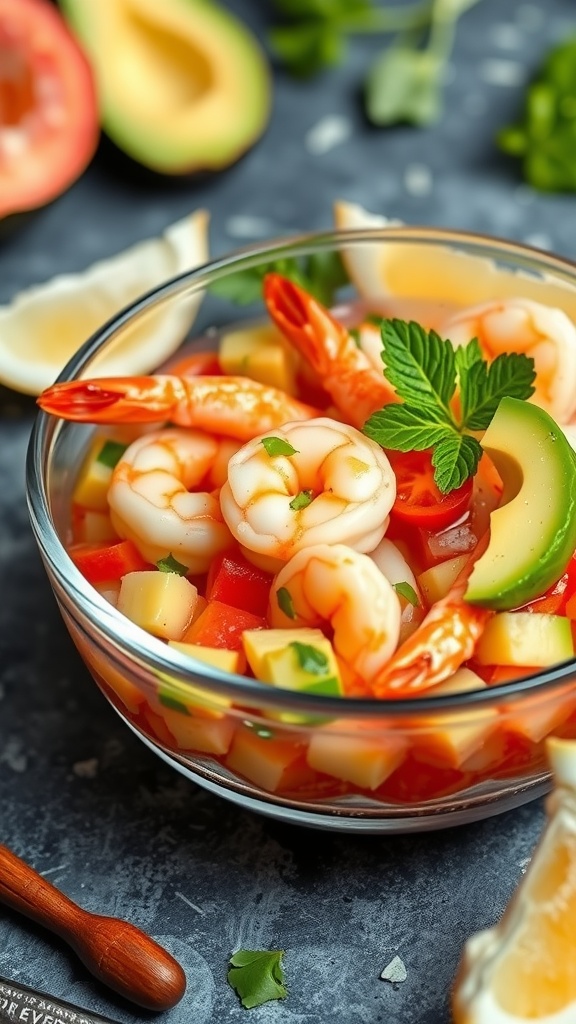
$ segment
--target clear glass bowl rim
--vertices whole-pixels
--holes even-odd
[[[169,675],[184,685],[210,685],[216,693],[262,706],[333,715],[339,719],[365,717],[373,719],[409,716],[415,712],[431,715],[449,710],[460,711],[479,705],[504,703],[522,694],[538,695],[569,681],[576,671],[576,657],[515,682],[494,685],[481,690],[443,696],[423,696],[406,699],[346,698],[317,696],[268,686],[250,678],[235,676],[199,663],[197,670],[190,670],[190,660],[127,620],[89,585],[67,554],[50,516],[47,479],[54,444],[63,423],[40,410],[33,426],[26,456],[26,494],[32,528],[46,567],[86,620],[121,653],[124,659],[156,677]],[[357,244],[402,243],[431,245],[459,245],[481,257],[504,260],[520,269],[531,267],[539,273],[550,272],[576,286],[576,262],[518,242],[472,232],[453,229],[394,225],[389,227],[311,232],[249,245],[172,278],[138,298],[102,326],[75,353],[56,380],[61,383],[77,378],[99,350],[138,316],[181,294],[193,294],[236,271],[250,269],[264,262]]]

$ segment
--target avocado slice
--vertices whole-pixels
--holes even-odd
[[[255,37],[237,18],[210,0],[59,0],[63,12],[89,58],[96,78],[103,129],[118,147],[139,163],[159,173],[177,174],[220,169],[232,163],[262,134],[269,116],[271,100],[271,79],[266,59]]]
[[[502,399],[482,441],[482,446],[494,463],[504,483],[501,505],[490,516],[490,539],[487,549],[474,565],[465,595],[466,601],[498,610],[517,608],[540,595],[561,576],[576,546],[576,457],[560,428],[546,412],[534,404],[507,397]]]

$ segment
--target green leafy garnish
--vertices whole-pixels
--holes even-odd
[[[282,22],[271,30],[270,39],[273,51],[294,76],[307,77],[345,60],[348,37],[360,34],[390,35],[395,40],[376,60],[369,72],[365,85],[365,103],[367,116],[376,126],[404,122],[426,124],[436,119],[441,109],[443,80],[454,44],[456,25],[460,16],[479,0],[417,0],[400,4],[377,4],[370,0],[274,0]]]
[[[320,676],[328,674],[329,668],[329,664],[327,656],[322,651],[315,647],[298,641],[291,641],[288,646],[295,652],[300,668],[313,675]]]
[[[310,489],[304,489],[295,496],[289,504],[289,508],[294,511],[302,510],[310,505],[313,499],[313,491]]]
[[[158,698],[160,703],[170,709],[190,717],[190,712],[187,706],[181,701],[173,697],[168,693],[162,690],[158,690]]]
[[[111,469],[115,467],[128,447],[125,444],[111,440],[106,440],[98,454],[96,461]]]
[[[290,443],[279,437],[271,436],[262,439],[261,443],[265,449],[267,454],[272,457],[279,456],[290,456],[296,454],[297,451]]]
[[[175,573],[181,576],[187,575],[189,571],[189,568],[176,560],[171,553],[167,557],[159,560],[156,564],[157,569],[162,572],[171,573]]]
[[[328,306],[332,305],[337,291],[349,283],[349,278],[339,254],[333,250],[327,250],[306,256],[285,258],[244,270],[237,271],[212,284],[209,289],[213,294],[240,305],[246,305],[259,301],[262,296],[262,284],[264,276],[271,272],[279,273],[300,286],[324,305]]]
[[[406,580],[392,585],[393,588],[399,596],[403,597],[406,600],[414,607],[418,607],[420,603],[415,590]]]
[[[552,49],[526,91],[522,115],[518,122],[502,129],[497,136],[497,143],[504,152],[521,160],[523,177],[535,188],[544,191],[576,191],[576,134],[575,130],[576,100],[576,37],[572,36]]]
[[[230,968],[227,977],[229,983],[238,995],[244,1007],[253,1008],[271,1000],[284,999],[287,995],[287,990],[284,984],[284,974],[282,963],[283,950],[268,951],[240,949],[230,959]]]
[[[296,615],[291,594],[287,588],[282,587],[277,590],[277,601],[280,609],[289,619],[295,619]]]
[[[475,473],[482,453],[481,445],[472,432],[486,430],[503,396],[526,400],[534,393],[534,360],[520,353],[502,353],[489,364],[483,359],[477,339],[473,339],[469,345],[455,350],[449,341],[441,339],[434,331],[427,331],[417,323],[388,318],[382,322],[383,358],[386,376],[404,404],[389,404],[369,418],[363,432],[385,448],[406,452],[431,449],[435,481],[440,491],[446,493],[460,486]],[[460,414],[456,415],[452,403],[458,383],[460,392]]]

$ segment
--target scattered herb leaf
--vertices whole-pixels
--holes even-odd
[[[313,491],[310,489],[304,489],[295,496],[289,504],[289,508],[294,511],[299,511],[309,506],[313,499]]]
[[[181,563],[170,554],[165,558],[159,560],[156,564],[157,568],[162,572],[171,573],[175,573],[181,576],[187,575],[189,571],[189,568]]]
[[[297,450],[288,442],[281,438],[272,436],[270,437],[263,438],[261,442],[267,454],[272,457],[281,456],[291,456],[297,453]]]
[[[284,999],[287,995],[287,990],[284,984],[284,974],[282,963],[283,951],[277,950],[269,951],[240,949],[230,959],[230,968],[227,977],[229,983],[238,995],[244,1007],[253,1008],[271,1000]]]
[[[103,445],[97,457],[97,461],[111,469],[115,467],[128,447],[125,444],[111,440],[106,440]]]
[[[526,399],[533,395],[534,361],[523,354],[503,353],[489,364],[483,359],[478,341],[474,338],[469,345],[455,350],[449,341],[441,339],[434,331],[427,331],[417,323],[390,319],[382,322],[384,373],[405,404],[390,404],[373,414],[364,425],[364,433],[386,448],[408,452],[431,448],[435,482],[443,494],[456,489],[475,473],[482,451],[480,443],[470,432],[487,429],[502,396]],[[460,390],[460,418],[456,417],[452,404],[458,382]]]
[[[298,641],[291,641],[288,646],[295,651],[300,668],[313,675],[322,676],[328,674],[329,668],[328,658],[325,653],[312,645],[305,644]]]
[[[190,712],[187,706],[181,701],[173,697],[169,694],[159,689],[158,696],[159,702],[165,706],[182,714],[190,717]]]
[[[303,257],[289,257],[251,268],[234,272],[211,285],[210,290],[213,294],[240,305],[247,305],[261,300],[263,279],[268,272],[275,272],[281,274],[302,287],[324,305],[329,306],[334,303],[336,292],[349,283],[349,278],[339,254],[333,250],[327,250]]]
[[[291,594],[287,588],[282,587],[277,590],[277,601],[280,609],[289,619],[295,619],[296,615]]]
[[[413,587],[406,580],[392,585],[397,594],[409,602],[412,606],[417,607],[419,606],[420,602],[417,594]]]

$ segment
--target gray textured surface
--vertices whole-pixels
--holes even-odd
[[[164,766],[128,732],[91,683],[60,621],[29,532],[24,502],[23,464],[33,404],[4,391],[0,427],[0,838],[89,910],[128,917],[165,942],[186,968],[190,989],[181,1005],[160,1019],[175,1024],[244,1020],[281,1024],[448,1024],[448,992],[466,935],[497,920],[531,852],[544,818],[540,802],[486,822],[439,834],[409,838],[355,838],[302,831],[254,817],[200,791]],[[461,22],[443,121],[429,130],[401,128],[382,133],[368,128],[357,105],[357,82],[375,46],[367,41],[353,44],[347,65],[305,87],[278,76],[273,120],[265,138],[245,159],[220,177],[195,183],[142,184],[119,172],[105,147],[81,181],[0,248],[0,301],[56,272],[80,268],[160,229],[197,205],[212,212],[211,247],[217,255],[253,238],[330,225],[332,199],[343,197],[408,221],[468,228],[528,241],[576,257],[575,197],[538,195],[521,184],[516,171],[491,144],[496,126],[507,122],[517,110],[522,86],[547,46],[576,24],[572,0],[485,0]],[[0,973],[128,1022],[138,1018],[124,1002],[107,997],[63,945],[32,925],[0,910]],[[245,1013],[225,981],[228,956],[238,945],[284,949],[290,998]],[[346,119],[352,136],[324,153],[312,153],[308,132],[333,114]],[[396,987],[378,977],[397,953],[406,965],[407,981]],[[258,3],[238,0],[234,7],[259,26]]]

